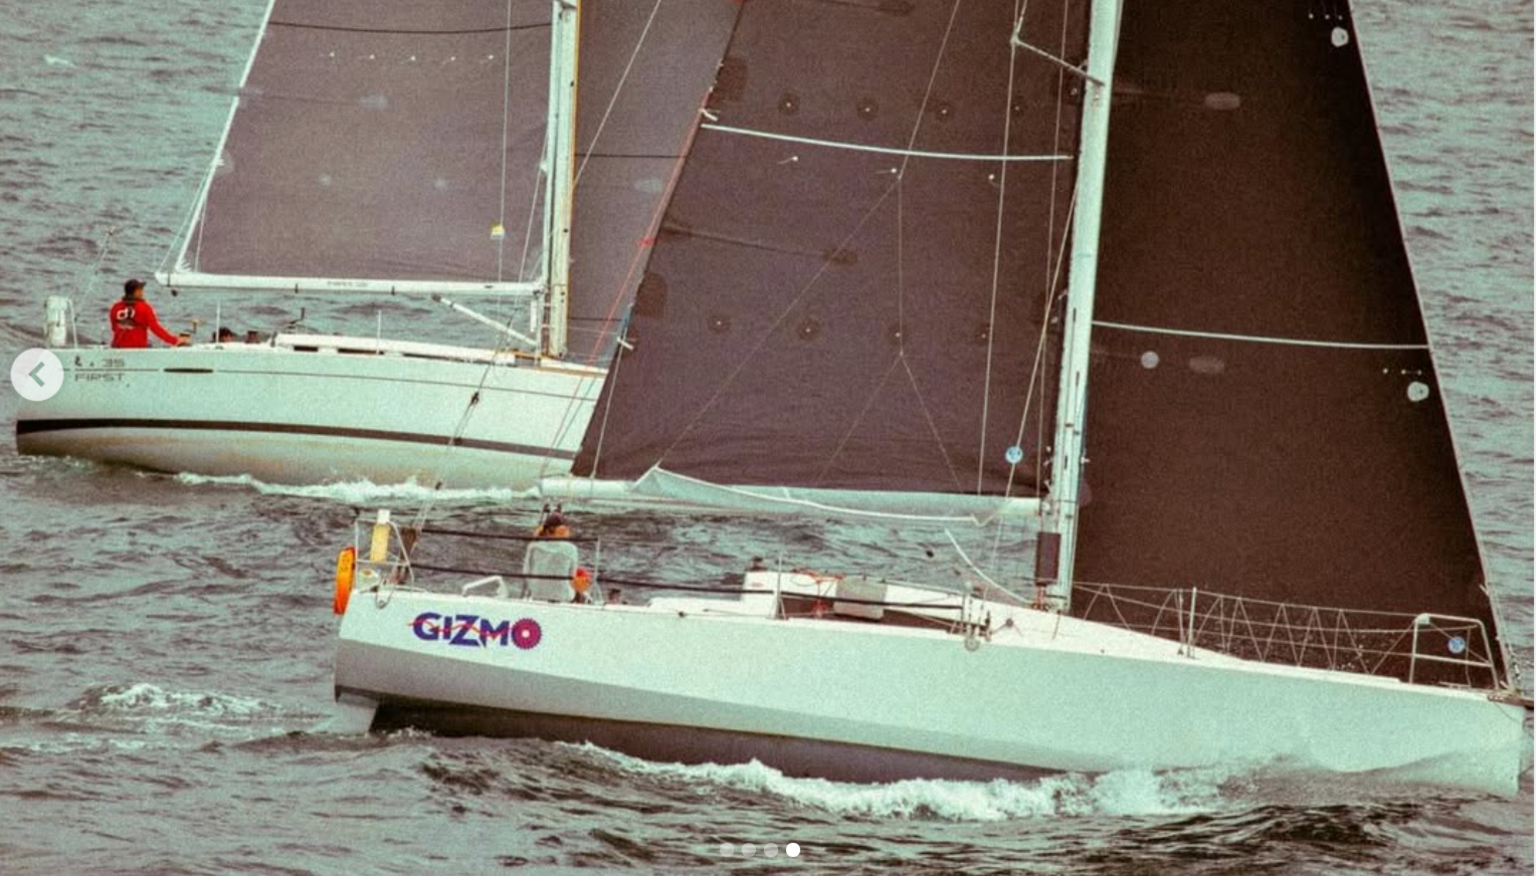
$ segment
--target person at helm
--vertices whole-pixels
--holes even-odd
[[[528,543],[523,559],[524,593],[532,598],[561,602],[583,601],[588,597],[587,590],[591,583],[590,575],[580,567],[579,550],[571,540],[571,529],[568,521],[557,509],[546,514],[535,529],[535,540]]]
[[[109,308],[109,320],[113,336],[111,344],[112,348],[146,348],[150,346],[148,336],[151,331],[169,346],[181,346],[190,340],[173,335],[162,326],[152,306],[144,296],[144,282],[138,279],[129,279],[124,284],[124,297]]]

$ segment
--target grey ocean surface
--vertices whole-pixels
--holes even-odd
[[[330,717],[333,638],[330,586],[335,550],[349,538],[354,506],[414,507],[425,491],[337,487],[286,490],[243,481],[141,474],[64,460],[18,458],[7,440],[0,462],[0,866],[5,874],[417,873],[429,870],[1074,873],[1532,873],[1532,781],[1511,800],[1323,777],[1227,771],[1059,776],[1032,783],[911,782],[868,787],[789,779],[761,766],[679,767],[643,763],[590,748],[527,741],[447,740],[417,733],[364,737],[315,732]],[[1533,562],[1532,5],[1526,0],[1369,1],[1356,10],[1402,217],[1505,633],[1531,679]],[[44,295],[77,294],[91,323],[125,275],[147,275],[161,262],[209,163],[264,4],[0,0],[0,349],[5,361],[39,342]],[[842,570],[947,563],[941,534],[818,521],[747,522],[614,512],[581,519],[611,543],[658,545],[612,564],[637,572],[705,577],[759,554]],[[529,526],[536,510],[511,495],[450,495],[438,514],[454,524]],[[371,329],[374,306],[306,304],[324,328]],[[263,328],[299,304],[223,302],[243,327]],[[154,301],[170,325],[212,316],[208,302],[159,294]],[[106,229],[120,228],[97,276],[91,270]],[[795,673],[792,655],[721,655],[722,660],[774,660]],[[0,391],[0,423],[13,424],[17,396]],[[986,536],[966,535],[968,550],[987,551]]]

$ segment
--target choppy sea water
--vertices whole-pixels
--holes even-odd
[[[789,779],[761,766],[691,767],[652,764],[585,747],[402,734],[362,737],[327,734],[334,621],[329,606],[330,565],[358,507],[419,505],[424,491],[348,486],[289,490],[240,480],[147,475],[68,461],[17,458],[8,445],[0,455],[0,865],[4,873],[411,873],[466,868],[554,872],[596,871],[1182,873],[1531,873],[1533,866],[1531,781],[1514,800],[1323,778],[1226,771],[1059,776],[1030,783],[911,782],[871,787]],[[1401,211],[1504,627],[1531,678],[1533,560],[1532,7],[1523,1],[1459,0],[1430,4],[1374,0],[1356,9]],[[263,3],[12,3],[0,25],[0,348],[5,360],[37,342],[44,294],[72,293],[106,306],[123,275],[150,273],[162,260],[212,154]],[[674,569],[737,568],[749,554],[857,564],[923,564],[934,534],[805,521],[756,525],[631,513],[602,515],[605,538],[667,545],[652,558]],[[440,520],[527,526],[535,512],[508,493],[447,496]],[[185,321],[201,305],[159,298],[163,317]],[[92,269],[106,228],[120,228],[97,274]],[[0,392],[0,422],[14,422],[15,394]]]

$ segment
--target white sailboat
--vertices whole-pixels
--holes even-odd
[[[567,355],[577,38],[572,4],[459,2],[411,7],[379,0],[315,4],[272,0],[242,80],[221,145],[184,234],[158,281],[169,290],[239,290],[244,311],[222,305],[229,322],[250,320],[251,307],[317,295],[344,301],[437,300],[476,317],[463,301],[489,296],[517,318],[481,319],[497,331],[489,346],[415,336],[408,304],[404,337],[385,337],[382,322],[358,336],[281,329],[251,344],[242,325],[234,342],[205,341],[174,349],[111,349],[82,342],[74,324],[83,321],[67,298],[51,299],[47,340],[65,365],[64,389],[47,401],[22,403],[16,425],[17,448],[23,454],[64,455],[167,471],[222,475],[248,474],[278,484],[346,480],[445,482],[458,487],[526,487],[569,468],[606,372],[595,359]],[[459,447],[446,470],[434,448]],[[216,305],[204,303],[211,337]]]
[[[1385,168],[1352,22],[1344,3],[1140,4],[1087,0],[1010,9],[1004,4],[741,4],[711,100],[640,287],[625,353],[617,359],[575,470],[592,482],[632,483],[659,471],[699,486],[684,502],[754,511],[775,492],[804,508],[887,515],[920,498],[912,516],[959,516],[1016,502],[1037,514],[1033,576],[997,583],[976,569],[917,584],[870,571],[748,567],[739,584],[628,598],[647,586],[574,561],[550,577],[496,571],[437,590],[409,549],[434,531],[397,528],[384,516],[345,553],[338,574],[337,700],[362,725],[587,741],[645,757],[696,762],[758,760],[791,773],[863,780],[1242,765],[1359,774],[1512,793],[1529,752],[1529,709],[1500,641]]]

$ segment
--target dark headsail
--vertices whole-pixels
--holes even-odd
[[[652,236],[724,50],[739,4],[732,0],[650,0],[586,0],[582,3],[574,218],[571,273],[570,357],[590,364],[607,365],[614,350],[614,341],[641,279]]]
[[[1079,81],[1053,60],[1010,44],[1016,26],[1014,3],[754,1],[743,5],[702,124],[672,198],[636,301],[628,335],[634,350],[620,355],[576,469],[603,479],[637,479],[654,466],[714,483],[969,495],[1029,494],[1036,491],[1042,418],[1054,401],[1054,342],[1046,326],[1048,301],[1065,286],[1062,268],[1075,174]],[[1085,3],[1031,4],[1019,31],[1032,45],[1079,64],[1086,48]]]
[[[500,283],[535,277],[542,255],[542,184],[539,167],[545,141],[550,49],[550,4],[445,0],[415,4],[381,0],[333,0],[323,3],[276,0],[247,73],[223,147],[171,278],[180,286],[200,283],[182,272],[200,272],[208,285],[230,277],[273,278],[278,285],[340,290],[365,285],[358,281]]]
[[[1409,613],[1431,611],[1492,621],[1477,546],[1378,135],[1348,4],[1256,0],[1230,3],[1163,2],[1126,4],[1116,69],[1088,398],[1087,447],[1076,569],[1077,581],[1205,588],[1268,600]]]

